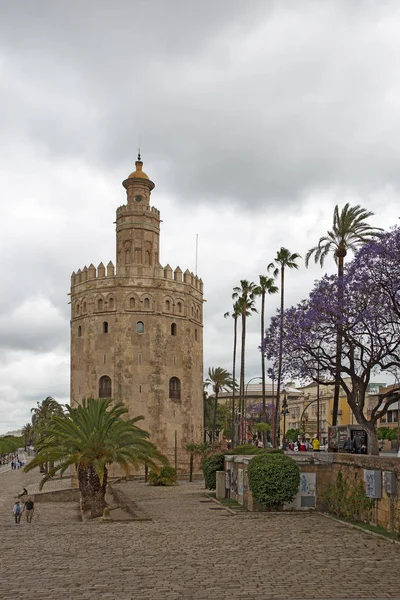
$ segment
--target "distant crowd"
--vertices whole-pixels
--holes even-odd
[[[19,455],[18,453],[14,454],[11,454],[4,456],[0,458],[0,465],[6,465],[10,464],[12,470],[20,469],[25,463],[24,457]]]

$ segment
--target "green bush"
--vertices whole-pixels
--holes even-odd
[[[212,490],[216,489],[216,471],[224,471],[224,461],[225,455],[221,453],[218,453],[205,458],[202,465],[205,481],[205,485],[207,489]]]
[[[269,507],[273,509],[277,508],[285,502],[291,502],[294,498],[298,490],[300,482],[300,470],[295,461],[283,453],[274,452],[270,452],[263,455],[257,456],[249,462],[248,471],[249,484],[254,500],[263,506]]]
[[[162,467],[156,471],[150,471],[148,477],[148,481],[149,485],[156,486],[171,486],[177,484],[177,474],[176,469],[171,466],[167,465]]]
[[[229,455],[254,455],[261,454],[265,453],[263,448],[258,448],[258,447],[251,444],[242,444],[231,450],[227,451],[228,456]]]

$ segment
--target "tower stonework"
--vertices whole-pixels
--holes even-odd
[[[168,264],[163,268],[159,262],[160,212],[149,204],[154,184],[142,170],[143,164],[139,155],[135,170],[123,183],[127,193],[127,202],[116,210],[116,268],[110,260],[106,267],[101,262],[97,268],[92,264],[71,274],[71,403],[75,405],[87,397],[109,397],[126,405],[131,417],[143,415],[146,419],[138,424],[149,432],[151,441],[182,471],[187,469],[188,454],[183,448],[188,442],[202,442],[203,422],[203,281],[188,270],[183,273],[178,266],[174,271]]]

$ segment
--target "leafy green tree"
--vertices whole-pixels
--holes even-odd
[[[244,420],[245,388],[245,360],[246,338],[246,328],[247,318],[258,311],[255,307],[255,291],[256,287],[254,283],[246,280],[240,280],[240,287],[235,287],[232,295],[232,299],[236,300],[241,318],[242,331],[241,338],[241,363],[240,372],[239,395],[239,412]],[[241,442],[244,436],[243,428],[240,437]]]
[[[234,384],[232,391],[232,404],[231,408],[232,412],[231,423],[231,443],[232,449],[235,445],[235,405],[236,383],[236,365],[237,343],[237,325],[238,319],[241,314],[241,309],[240,304],[236,301],[233,305],[233,309],[231,313],[229,312],[225,313],[224,316],[226,318],[230,316],[233,318],[234,324],[233,354],[232,377]]]
[[[314,256],[315,263],[319,263],[322,268],[326,257],[329,253],[333,253],[334,259],[338,267],[338,279],[343,282],[344,268],[344,260],[349,250],[355,252],[359,247],[377,235],[381,229],[372,227],[366,222],[374,213],[367,211],[358,205],[352,207],[347,203],[340,212],[337,204],[334,210],[332,229],[319,239],[318,244],[309,250],[306,255],[305,262],[307,267],[312,256]],[[332,425],[337,425],[337,421],[340,391],[340,381],[342,346],[342,335],[338,329],[336,344],[336,366],[335,383],[332,418]],[[342,284],[339,287],[339,293],[343,293]]]
[[[387,427],[380,427],[378,428],[377,429],[377,436],[378,440],[384,440],[389,439],[388,436],[391,430]]]
[[[279,343],[278,366],[277,386],[275,407],[274,426],[274,431],[278,433],[280,410],[280,392],[282,377],[283,342],[283,329],[284,307],[285,275],[285,271],[288,269],[298,269],[298,265],[296,262],[301,256],[296,253],[291,253],[288,249],[281,247],[272,263],[268,264],[267,271],[272,271],[275,278],[280,274],[280,326]],[[276,445],[278,441],[278,437],[275,433],[274,445]]]
[[[278,292],[278,288],[275,284],[274,279],[268,277],[263,275],[259,275],[259,285],[255,288],[254,292],[256,295],[261,297],[261,313],[260,317],[261,333],[261,347],[262,347],[265,331],[265,298],[267,294],[270,295]],[[266,424],[267,420],[266,403],[265,380],[265,353],[261,350],[262,396],[262,419]],[[264,448],[266,444],[266,436],[264,431],[263,438]]]
[[[300,430],[298,429],[288,429],[285,435],[286,439],[295,442],[299,439],[298,438],[301,434]]]
[[[105,497],[109,465],[118,464],[128,475],[130,466],[138,467],[141,463],[156,470],[159,464],[166,465],[168,461],[149,440],[149,434],[136,425],[143,417],[136,417],[132,419],[123,419],[128,411],[121,403],[113,404],[111,399],[96,399],[90,398],[83,400],[82,404],[76,407],[66,406],[67,412],[53,417],[41,430],[40,438],[36,445],[36,455],[24,470],[29,471],[43,463],[49,462],[53,464],[41,482],[41,486],[59,471],[61,475],[71,466],[75,466],[84,506],[90,509],[92,518],[101,515],[106,504]]]
[[[209,368],[208,373],[208,377],[205,383],[210,386],[211,386],[214,394],[214,410],[213,415],[212,438],[212,442],[216,441],[215,440],[215,436],[217,419],[218,401],[219,393],[222,391],[227,391],[232,389],[234,384],[231,374],[225,369],[221,367],[215,368]]]

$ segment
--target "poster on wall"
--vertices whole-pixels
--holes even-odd
[[[238,495],[241,496],[243,495],[243,469],[239,468],[238,471],[238,475],[237,490]]]

